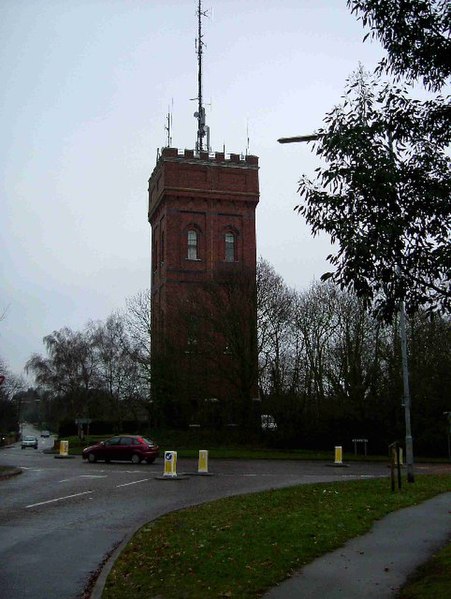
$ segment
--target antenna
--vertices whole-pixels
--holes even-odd
[[[249,119],[247,119],[246,130],[246,150],[245,155],[247,156],[249,153],[250,146],[249,127]]]
[[[198,65],[198,94],[197,98],[198,104],[198,109],[194,114],[198,122],[197,134],[196,151],[201,152],[204,148],[204,143],[203,139],[207,134],[207,151],[209,151],[209,129],[206,125],[205,120],[205,109],[203,105],[202,92],[202,58],[204,45],[202,31],[202,17],[207,16],[207,11],[202,11],[202,0],[198,0],[198,6],[197,13],[198,21],[198,36],[196,40],[196,46]]]
[[[169,108],[168,106],[168,111],[166,119],[165,131],[167,132],[167,147],[172,147],[172,114],[171,105]],[[173,99],[172,101],[172,106],[173,108]]]

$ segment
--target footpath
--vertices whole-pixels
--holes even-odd
[[[430,558],[436,551],[451,541],[451,491],[435,497],[419,505],[393,512],[375,523],[371,531],[366,534],[351,540],[338,550],[322,556],[264,595],[264,599],[383,599],[394,598],[411,573]]]

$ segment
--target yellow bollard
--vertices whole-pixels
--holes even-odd
[[[164,468],[163,477],[177,477],[176,464],[177,466],[177,451],[165,451],[164,456]]]
[[[342,446],[335,446],[335,464],[342,464]]]
[[[208,472],[208,450],[199,450],[198,469],[198,473],[201,474],[207,474]]]
[[[68,440],[61,440],[60,442],[59,455],[64,457],[68,456],[69,442]]]

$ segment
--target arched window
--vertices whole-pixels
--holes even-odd
[[[198,260],[198,232],[193,229],[189,229],[187,235],[187,256],[188,260]]]
[[[225,245],[225,262],[235,262],[235,236],[232,232],[227,232],[224,237]]]

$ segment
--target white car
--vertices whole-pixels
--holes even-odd
[[[26,435],[22,440],[21,444],[21,448],[24,449],[30,447],[36,449],[38,448],[38,441],[37,437],[29,435]]]

